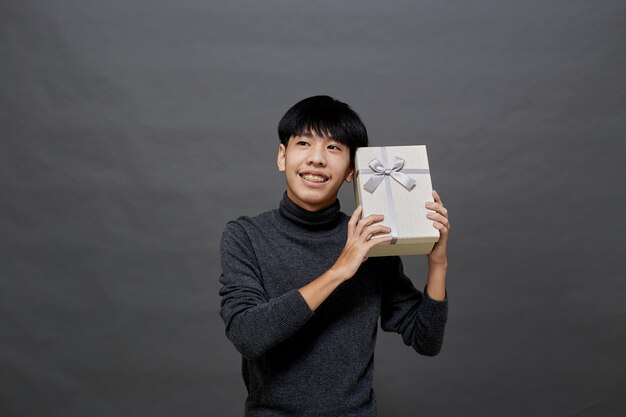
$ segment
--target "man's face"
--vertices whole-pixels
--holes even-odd
[[[295,203],[308,211],[318,211],[328,207],[335,202],[339,189],[343,182],[352,180],[352,172],[349,147],[331,138],[313,133],[300,136],[292,136],[288,142],[287,148],[282,143],[279,147],[277,162],[279,170],[285,172],[287,187],[287,195]]]

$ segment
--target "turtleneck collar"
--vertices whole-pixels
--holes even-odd
[[[279,211],[282,216],[292,222],[304,228],[315,230],[323,230],[333,228],[336,224],[341,215],[340,208],[340,204],[338,199],[330,206],[322,210],[313,212],[302,208],[289,199],[285,191],[279,207]]]

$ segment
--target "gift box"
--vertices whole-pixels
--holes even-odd
[[[355,178],[354,182],[356,203],[362,205],[362,218],[374,214],[383,214],[385,219],[380,223],[391,228],[392,241],[388,244],[375,245],[369,252],[368,256],[415,255],[430,253],[434,245],[439,239],[439,231],[433,227],[432,221],[425,216],[430,211],[425,208],[425,202],[433,202],[432,187],[426,150],[424,145],[412,146],[365,147],[356,149],[355,164]]]

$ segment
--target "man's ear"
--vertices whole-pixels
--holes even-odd
[[[354,172],[354,167],[352,163],[350,169],[348,172],[345,178],[346,183],[347,182],[351,182],[353,180]]]
[[[286,150],[285,146],[281,143],[279,146],[277,158],[277,162],[278,170],[282,172],[285,171],[285,164]]]

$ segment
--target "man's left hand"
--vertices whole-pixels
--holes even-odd
[[[426,202],[425,207],[429,210],[433,210],[435,213],[428,213],[427,218],[433,221],[433,226],[440,231],[440,239],[434,246],[432,251],[428,256],[429,264],[434,265],[447,265],[447,242],[450,229],[450,223],[448,217],[448,211],[444,206],[439,194],[433,189],[432,194],[435,202]]]

